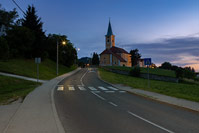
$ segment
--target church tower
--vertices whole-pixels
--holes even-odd
[[[107,30],[107,35],[105,35],[106,39],[106,49],[110,49],[110,48],[115,46],[115,34],[114,36],[112,30],[110,21],[109,19],[108,32]]]

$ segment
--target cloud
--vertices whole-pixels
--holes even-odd
[[[194,67],[198,72],[199,70],[199,33],[198,33],[187,36],[181,37],[177,37],[171,38],[161,39],[152,43],[142,43],[128,44],[120,45],[120,46],[129,50],[133,49],[138,48],[143,58],[150,57],[151,57],[154,63],[159,64],[164,63],[162,62],[168,61],[175,65],[182,66],[189,66]]]

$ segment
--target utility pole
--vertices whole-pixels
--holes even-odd
[[[58,39],[57,41],[57,61],[56,68],[57,66],[56,73],[58,77]]]

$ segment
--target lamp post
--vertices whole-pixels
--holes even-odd
[[[57,65],[56,69],[56,73],[58,77],[58,70],[59,72],[58,67],[58,63],[59,57],[58,59],[59,46],[59,41],[57,39],[57,60],[56,67]],[[62,45],[65,45],[67,43],[64,41],[62,41]]]

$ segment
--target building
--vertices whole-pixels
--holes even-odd
[[[100,66],[124,66],[131,67],[131,55],[125,50],[121,48],[115,46],[115,35],[113,35],[113,34],[110,21],[109,22],[108,28],[107,35],[105,35],[105,45],[106,49],[100,54]]]

